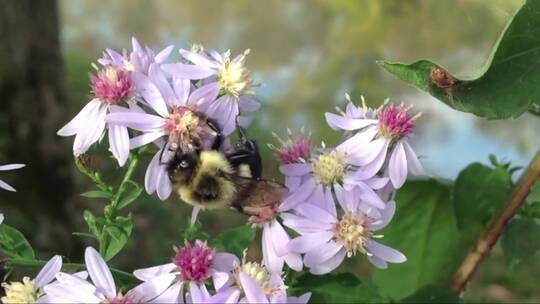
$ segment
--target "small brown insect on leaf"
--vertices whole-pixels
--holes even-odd
[[[438,67],[433,67],[430,74],[432,83],[436,85],[437,87],[446,91],[450,90],[460,81],[454,77],[447,71],[443,69]]]

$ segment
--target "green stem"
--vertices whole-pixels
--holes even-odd
[[[15,258],[8,261],[8,265],[17,267],[30,268],[39,268],[44,266],[48,261],[36,260],[32,260],[19,258]],[[130,273],[120,270],[113,268],[109,268],[114,276],[119,280],[126,282],[137,282],[137,279]],[[86,269],[86,265],[77,263],[63,263],[62,268],[64,269],[68,269],[77,271],[81,270]]]
[[[84,164],[82,162],[80,157],[75,157],[75,162],[77,167],[79,171],[90,178],[96,185],[101,191],[107,192],[111,192],[112,188],[107,185],[101,178],[101,177],[98,173],[93,171],[88,167]]]
[[[142,147],[129,156],[129,163],[128,167],[120,184],[118,190],[114,196],[113,201],[112,199],[111,204],[115,210],[116,212],[116,208],[118,204],[119,200],[120,197],[131,178],[137,167],[139,162],[139,157],[144,151],[145,147]]]

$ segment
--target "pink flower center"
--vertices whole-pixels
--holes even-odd
[[[210,269],[215,255],[215,251],[207,246],[206,243],[198,242],[193,245],[186,241],[185,246],[179,249],[176,255],[173,259],[173,263],[179,268],[181,279],[189,281],[204,281],[210,277]]]
[[[187,107],[180,106],[175,108],[166,120],[164,128],[165,133],[169,136],[169,142],[174,144],[189,143],[195,142],[199,143],[210,131],[205,119],[197,112]]]
[[[311,150],[311,140],[307,138],[303,137],[298,137],[294,138],[290,138],[277,150],[277,154],[280,161],[284,164],[299,163],[310,158]]]
[[[385,107],[379,115],[379,121],[381,128],[380,130],[383,136],[394,138],[401,138],[406,136],[414,131],[415,127],[415,120],[418,116],[412,117],[408,112],[409,108],[402,105],[390,105]]]
[[[94,96],[103,102],[112,103],[117,103],[127,99],[133,90],[133,81],[131,73],[121,68],[111,66],[107,66],[99,70],[96,75],[90,75],[91,87],[91,91]]]
[[[101,304],[121,304],[136,303],[140,303],[139,300],[128,294],[124,295],[122,293],[118,293],[117,295],[111,298],[106,299],[101,302]]]

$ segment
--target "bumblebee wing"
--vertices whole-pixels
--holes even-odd
[[[251,179],[238,176],[235,180],[236,185],[238,190],[238,194],[233,206],[240,211],[249,215],[257,214],[258,209],[280,202],[286,195],[288,191],[284,185],[273,181],[260,179]]]

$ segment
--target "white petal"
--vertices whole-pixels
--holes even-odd
[[[269,271],[272,273],[281,273],[284,263],[284,258],[278,256],[274,250],[271,237],[269,230],[269,224],[265,224],[262,234],[262,250],[264,263]]]
[[[182,56],[186,59],[192,62],[197,65],[210,68],[218,68],[218,65],[210,60],[205,56],[201,54],[182,49],[178,50]]]
[[[176,269],[176,265],[172,263],[168,263],[168,264],[161,265],[140,269],[138,269],[133,272],[134,276],[140,280],[145,281],[151,280],[152,279],[163,275],[169,273],[175,269]]]
[[[333,237],[333,233],[329,231],[322,231],[320,232],[307,234],[297,237],[293,239],[287,244],[287,248],[292,252],[299,253],[305,253],[310,251],[317,247],[321,246],[327,242]]]
[[[153,279],[147,281],[137,286],[128,292],[129,295],[133,295],[135,299],[139,301],[146,302],[155,298],[160,295],[171,286],[171,284],[176,277],[176,274],[165,274],[160,276]]]
[[[1,180],[0,181],[0,188],[1,188],[8,191],[15,192],[17,191],[12,187],[12,186]]]
[[[416,154],[412,148],[406,140],[403,140],[402,142],[405,152],[407,160],[407,164],[408,168],[411,173],[412,174],[418,176],[423,176],[427,175],[421,163],[420,163]]]
[[[381,215],[380,222],[379,224],[370,226],[371,230],[374,231],[381,229],[387,226],[390,222],[394,215],[396,209],[396,205],[395,201],[391,201],[386,204],[386,207],[382,210],[381,211]]]
[[[134,149],[152,142],[161,137],[164,136],[164,132],[151,132],[149,133],[145,133],[139,136],[134,137],[129,140],[129,147],[130,149]]]
[[[290,209],[294,208],[300,204],[312,194],[316,187],[314,178],[312,177],[308,179],[291,194],[286,198],[284,200],[280,206],[278,211],[286,211]]]
[[[101,299],[96,296],[91,292],[87,290],[74,286],[67,287],[60,284],[53,284],[51,285],[45,285],[44,290],[48,299],[53,303],[100,303]]]
[[[79,132],[83,128],[84,128],[87,122],[88,118],[88,114],[93,112],[100,107],[101,103],[96,98],[85,105],[81,111],[69,122],[56,133],[61,136],[70,136],[74,135]]]
[[[336,255],[343,247],[342,245],[338,244],[334,241],[330,241],[311,250],[305,254],[304,259],[304,264],[310,268],[322,263],[330,259]]]
[[[172,107],[176,105],[178,101],[174,92],[173,89],[158,65],[154,63],[150,65],[149,72],[149,77],[153,83],[158,89],[166,104]]]
[[[262,288],[255,280],[242,271],[239,275],[239,278],[246,296],[246,297],[250,303],[268,303],[268,300]]]
[[[329,259],[319,264],[314,265],[310,268],[310,272],[314,274],[319,275],[325,274],[330,272],[337,268],[343,261],[347,253],[345,248],[342,247],[339,252],[338,252],[333,256]]]
[[[62,264],[62,258],[58,255],[56,255],[48,261],[38,274],[34,280],[34,286],[37,288],[41,288],[52,281],[55,277],[57,273],[61,270]]]
[[[26,166],[25,164],[8,164],[6,165],[1,165],[0,167],[0,171],[3,171],[14,170],[22,168]]]
[[[167,104],[165,100],[165,96],[163,96],[157,85],[153,82],[151,78],[137,72],[135,79],[137,86],[138,90],[146,103],[158,114],[163,117],[167,117],[169,113],[167,108]]]
[[[165,124],[165,120],[158,116],[144,113],[132,112],[127,112],[125,113],[110,113],[106,118],[107,122],[111,124],[120,125],[128,127],[139,131],[146,132],[161,132]]]
[[[98,289],[98,291],[102,293],[107,297],[112,297],[116,295],[116,286],[111,273],[107,265],[99,253],[95,249],[91,247],[87,247],[85,254],[85,261],[87,268],[89,274],[94,284]]]
[[[337,221],[336,217],[325,210],[316,206],[309,204],[301,204],[294,209],[301,215],[313,221],[317,221],[321,223],[334,223]]]
[[[160,295],[154,299],[147,303],[184,303],[184,299],[182,290],[183,288],[183,283],[182,281],[178,281],[172,285]]]
[[[108,132],[110,149],[113,155],[117,160],[121,168],[125,164],[128,158],[130,149],[130,141],[128,131],[126,127],[117,125],[109,125],[109,130]]]
[[[402,253],[392,248],[374,241],[372,240],[366,240],[366,247],[370,253],[385,261],[393,263],[403,263],[408,259]]]
[[[166,60],[172,51],[173,51],[174,47],[175,46],[172,45],[168,46],[157,54],[155,57],[155,62],[157,63],[161,63]]]
[[[407,178],[407,161],[404,148],[401,142],[398,142],[394,148],[390,158],[388,170],[390,179],[393,185],[396,189],[400,188],[405,182]]]

